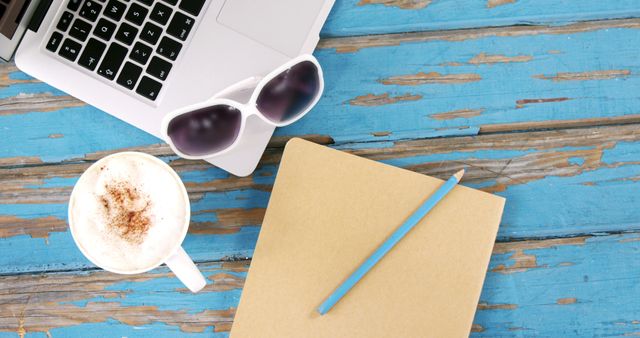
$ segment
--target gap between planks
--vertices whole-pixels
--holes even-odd
[[[339,53],[353,53],[365,48],[389,46],[395,46],[405,43],[432,41],[461,41],[492,37],[518,36],[548,34],[571,34],[606,29],[623,28],[640,29],[640,18],[631,18],[629,19],[611,19],[587,21],[581,21],[565,25],[519,25],[496,27],[470,28],[432,31],[424,31],[356,36],[338,37],[321,39],[317,45],[317,49],[334,49]]]

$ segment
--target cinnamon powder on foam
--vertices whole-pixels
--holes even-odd
[[[123,239],[133,244],[139,244],[143,242],[145,236],[151,225],[151,221],[148,213],[151,202],[149,198],[141,192],[137,188],[127,181],[120,181],[107,184],[105,187],[106,193],[99,197],[108,227]]]

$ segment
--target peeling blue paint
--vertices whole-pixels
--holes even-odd
[[[340,144],[355,142],[376,142],[382,139],[373,132],[387,132],[382,141],[434,137],[434,130],[445,136],[474,135],[482,125],[576,119],[597,117],[604,118],[638,113],[635,104],[640,98],[640,68],[635,61],[629,48],[640,44],[640,37],[635,29],[614,28],[571,34],[488,37],[459,41],[433,41],[406,43],[396,46],[366,48],[356,53],[339,54],[329,49],[318,50],[315,54],[323,66],[326,84],[324,96],[311,113],[295,124],[277,130],[275,135],[294,136],[313,134],[330,136]],[[59,111],[0,116],[0,127],[7,142],[21,147],[0,147],[0,157],[37,156],[48,162],[81,157],[88,153],[118,148],[157,144],[161,141],[93,108],[87,106],[63,109]],[[478,74],[480,81],[462,84],[427,84],[412,86],[384,85],[379,80],[397,76],[417,74],[421,72],[438,72],[442,74]],[[628,70],[631,74],[620,79],[589,81],[556,81],[535,79],[534,75],[607,70]],[[423,96],[421,100],[370,107],[354,106],[347,103],[356,97],[373,93],[394,93],[410,93]],[[532,61],[475,65],[467,62],[481,52],[490,55],[529,55]],[[52,88],[43,84],[16,84],[0,91],[0,95],[10,97],[22,93],[51,92]],[[481,115],[463,119],[435,120],[424,116],[461,109],[484,109]],[[526,105],[526,109],[516,109],[516,100],[546,98],[551,96],[572,98],[568,101]],[[51,133],[63,133],[65,138],[49,139]],[[448,62],[460,62],[458,67],[444,66]],[[549,50],[563,50],[563,54],[549,54]],[[599,48],[586,48],[594,44]]]
[[[216,167],[211,166],[203,170],[183,172],[179,173],[181,178],[186,184],[187,182],[194,183],[201,183],[214,180],[221,179],[225,179],[231,177],[230,174]]]
[[[211,192],[205,193],[202,199],[192,203],[191,208],[192,212],[196,212],[204,210],[212,210],[224,208],[245,208],[243,209],[266,207],[270,195],[268,192],[250,189],[245,190],[241,190],[225,192]]]
[[[241,289],[232,289],[227,291],[211,292],[204,292],[197,294],[193,294],[187,290],[180,293],[180,300],[172,303],[166,303],[162,301],[165,294],[174,293],[178,294],[176,290],[185,290],[185,286],[170,272],[165,268],[159,268],[157,273],[169,273],[170,277],[155,278],[147,281],[125,282],[121,282],[105,287],[105,291],[112,291],[123,292],[124,296],[120,298],[106,298],[101,296],[67,303],[82,307],[93,302],[116,303],[122,306],[138,306],[142,304],[157,304],[157,308],[161,311],[180,310],[192,314],[208,310],[226,310],[231,306],[237,306],[240,297]],[[223,270],[208,271],[211,269],[207,267],[207,271],[203,272],[206,278],[222,273],[229,273]],[[233,274],[243,279],[246,278],[246,273],[236,273]],[[149,292],[138,292],[141,290],[149,290]],[[211,280],[206,281],[211,284]]]
[[[637,55],[640,36],[635,28],[614,28],[573,34],[485,37],[456,41],[409,42],[394,46],[365,48],[357,52],[339,53],[328,48],[315,52],[325,71],[326,93],[314,111],[296,124],[278,130],[275,135],[294,136],[313,134],[331,137],[341,149],[392,148],[398,140],[452,136],[475,136],[485,125],[616,117],[639,114],[640,72]],[[489,271],[481,300],[490,304],[516,304],[516,308],[477,311],[475,322],[485,330],[472,336],[580,336],[632,334],[640,330],[635,323],[640,277],[637,256],[640,246],[636,235],[591,237],[584,246],[572,245],[523,250],[524,255],[534,255],[537,267],[509,274]],[[611,166],[585,171],[569,177],[549,176],[530,182],[514,183],[498,194],[508,199],[499,236],[500,240],[617,231],[640,230],[640,215],[637,208],[638,182],[631,178],[640,177],[639,142],[626,142],[603,150],[602,162]],[[322,35],[326,36],[366,34],[539,23],[561,25],[579,21],[640,16],[640,10],[634,0],[565,2],[553,0],[520,0],[490,9],[485,1],[434,0],[423,9],[411,10],[378,4],[358,6],[359,0],[338,0]],[[48,163],[81,158],[86,154],[125,147],[155,145],[161,141],[91,107],[83,106],[52,111],[0,116],[0,157],[37,157]],[[54,232],[46,240],[22,235],[0,239],[0,274],[86,268],[92,266],[75,247],[69,232]],[[189,314],[205,309],[223,309],[237,306],[240,290],[192,295],[174,291],[182,285],[173,277],[138,283],[117,283],[108,289],[129,292],[123,300],[95,298],[90,301],[112,301],[129,306],[154,304],[163,309],[189,309]],[[183,246],[196,261],[207,261],[230,257],[251,257],[260,228],[247,225],[228,235],[188,235]],[[110,319],[103,323],[90,323],[49,330],[53,337],[100,337],[105,336],[166,337],[185,336],[228,337],[228,333],[214,333],[211,326],[202,333],[186,334],[175,326],[157,323],[133,327]],[[206,194],[193,204],[195,222],[217,221],[216,209],[266,207],[270,193],[247,189]],[[495,149],[394,158],[383,161],[392,165],[407,166],[473,158],[491,160],[512,158],[540,152],[532,148],[527,150]],[[385,85],[379,80],[420,73],[477,74],[482,80],[461,84]],[[0,204],[0,215],[30,219],[51,216],[66,220],[66,204]],[[535,78],[539,73],[553,78],[556,73],[625,70],[631,74],[610,80],[556,81]],[[362,95],[387,93],[420,95],[419,100],[373,106],[354,106],[348,102]],[[24,94],[67,95],[42,83],[19,83],[0,89],[0,99]],[[180,173],[185,182],[197,184],[230,177],[224,171],[210,168]],[[477,54],[532,57],[528,62],[481,64],[469,63]],[[483,109],[482,115],[438,121],[427,116],[464,109]],[[272,185],[278,165],[260,167],[252,179],[256,184]],[[70,187],[76,179],[53,177],[28,189]],[[517,258],[511,252],[493,255],[489,269],[517,264]],[[517,107],[517,100],[562,97],[570,100]],[[499,178],[463,184],[475,187],[487,187],[498,183]],[[10,80],[30,80],[30,76],[18,71],[9,73]],[[541,151],[562,152],[592,149],[588,147],[567,147]],[[570,166],[584,166],[584,157],[569,157]],[[558,299],[576,297],[576,304],[558,305]],[[45,333],[27,333],[27,337],[46,337]],[[61,133],[65,138],[52,139],[47,136]],[[15,333],[1,332],[2,336],[17,337]],[[177,159],[171,155],[162,159],[167,162]]]
[[[86,154],[109,149],[131,147],[143,144],[147,145],[158,144],[160,140],[94,108],[86,106],[82,107],[67,108],[59,111],[0,116],[0,124],[2,128],[3,146],[0,146],[0,157],[37,156],[45,162],[57,162],[73,158],[82,159]],[[49,134],[60,133],[65,134],[64,138],[50,139]],[[6,91],[2,89],[0,96]],[[7,96],[15,96],[14,93]]]
[[[30,189],[47,188],[71,187],[73,187],[79,178],[80,177],[69,177],[71,178],[63,177],[54,177],[50,178],[45,178],[42,184],[34,185],[29,185],[25,187]]]
[[[637,163],[640,159],[640,149],[638,149],[637,144],[633,142],[621,142],[616,144],[614,148],[610,149],[603,149],[603,155],[601,159],[602,162],[608,164],[625,164],[625,162],[631,164]]]
[[[509,328],[523,328],[522,336],[584,336],[601,335],[622,336],[638,331],[639,326],[629,323],[636,313],[637,305],[636,298],[628,296],[640,293],[640,285],[636,282],[640,277],[640,271],[635,263],[635,257],[640,249],[640,241],[624,242],[636,235],[589,237],[584,245],[560,245],[547,248],[524,250],[524,254],[533,255],[537,268],[526,269],[522,272],[503,273],[490,271],[500,265],[511,266],[516,262],[512,252],[493,255],[480,301],[490,304],[514,304],[517,308],[509,310],[477,310],[474,322],[482,326],[485,331],[471,334],[476,337],[521,336]],[[557,303],[560,298],[576,298],[576,303],[563,305]],[[621,325],[624,321],[628,321],[627,325]]]
[[[31,76],[23,72],[18,70],[19,71],[16,71],[9,73],[9,78],[13,80],[23,80],[26,81],[35,79]]]
[[[387,4],[367,4],[360,0],[337,0],[331,13],[321,33],[322,36],[353,36],[362,35],[466,28],[545,24],[552,25],[564,25],[579,21],[636,17],[640,16],[640,12],[634,0],[621,0],[605,2],[596,0],[585,0],[578,2],[569,2],[549,0],[518,0],[501,6],[489,7],[487,1],[453,0],[423,1],[428,5],[417,9],[403,9],[391,2]]]
[[[572,157],[568,159],[569,163],[573,165],[582,166],[585,162],[584,158],[578,157]]]
[[[22,218],[29,219],[51,216],[66,220],[67,220],[67,203],[63,204],[38,204],[36,207],[32,204],[0,204],[0,215],[7,216],[14,216]]]

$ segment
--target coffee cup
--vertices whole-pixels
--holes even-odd
[[[73,190],[69,201],[68,220],[72,236],[79,249],[89,261],[107,271],[122,274],[135,274],[149,271],[165,263],[186,287],[193,292],[201,290],[206,284],[205,279],[181,245],[187,233],[190,219],[190,205],[186,189],[176,172],[164,162],[153,156],[138,152],[122,152],[104,157],[89,167],[80,177]]]

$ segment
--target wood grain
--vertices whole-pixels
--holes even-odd
[[[362,6],[374,4],[382,4],[386,6],[391,6],[403,9],[421,9],[427,7],[431,2],[431,0],[361,0],[358,3],[359,6]]]
[[[547,80],[558,81],[574,81],[597,80],[606,80],[613,79],[624,78],[630,75],[631,71],[627,69],[620,70],[618,69],[613,69],[611,70],[605,70],[582,72],[563,72],[548,76],[540,74],[538,75],[534,75],[535,78]]]
[[[640,176],[639,44],[640,9],[634,0],[569,2],[552,0],[474,1],[337,0],[315,54],[325,70],[326,92],[312,113],[292,126],[278,130],[254,175],[246,178],[233,177],[200,161],[178,160],[162,142],[19,71],[13,63],[0,63],[0,290],[0,336],[51,337],[131,336],[152,338],[184,336],[227,337],[285,142],[292,137],[302,137],[368,158],[443,178],[464,166],[468,171],[463,184],[508,197],[507,207],[472,331],[473,336],[560,336],[639,335],[637,293],[640,216],[637,205]],[[95,270],[75,247],[66,227],[66,200],[78,176],[95,160],[120,150],[137,150],[159,156],[178,171],[188,188],[193,210],[191,229],[184,246],[212,282],[202,294],[192,295],[164,268],[138,276],[118,276]]]
[[[319,49],[316,53],[325,71],[326,88],[324,97],[310,114],[297,123],[277,131],[276,137],[312,135],[335,144],[380,141],[382,132],[386,141],[432,137],[471,135],[479,131],[510,131],[618,123],[622,120],[636,119],[640,112],[633,103],[640,98],[640,79],[635,71],[639,67],[634,46],[640,43],[637,19],[592,22],[556,27],[516,27],[404,34],[324,40],[325,47],[355,46],[371,42],[375,47],[361,49],[357,52],[342,54],[331,48]],[[14,70],[9,78],[13,82],[4,91],[6,97],[19,97],[23,93],[23,99],[0,117],[4,138],[8,143],[20,146],[0,147],[0,165],[52,163],[71,162],[88,158],[97,158],[116,149],[153,149],[154,154],[168,153],[161,141],[93,108],[66,101],[67,96],[41,83],[22,83],[26,75]],[[34,109],[31,97],[61,98],[59,110]],[[533,77],[539,75],[553,77],[563,73],[582,74],[586,72],[592,76],[570,81],[554,81]],[[446,114],[461,111],[476,112],[481,114]]]
[[[638,19],[624,19],[597,21],[581,22],[560,26],[530,25],[525,26],[491,27],[470,30],[466,29],[441,31],[420,31],[398,34],[382,34],[366,36],[327,38],[320,41],[318,48],[331,48],[341,53],[352,53],[364,48],[368,48],[398,45],[404,43],[432,41],[442,40],[447,41],[461,41],[491,37],[512,37],[545,34],[549,35],[582,33],[607,28],[628,28],[637,29],[640,24]]]
[[[439,0],[435,1],[423,0],[337,0],[327,22],[322,31],[323,36],[356,36],[376,34],[486,27],[545,24],[564,25],[582,21],[621,18],[638,17],[640,11],[635,0],[600,1],[596,0],[568,1],[544,0]]]
[[[152,324],[161,323],[169,327],[168,333],[178,334],[201,333],[211,334],[221,331],[228,331],[235,311],[249,262],[240,262],[204,264],[199,267],[210,283],[200,292],[197,302],[208,302],[197,306],[192,296],[176,301],[176,297],[190,294],[170,272],[163,268],[153,272],[132,276],[118,275],[102,271],[92,271],[79,275],[75,273],[61,273],[4,277],[0,287],[0,332],[22,332],[27,333],[42,332],[51,334],[58,329],[68,327],[73,331],[75,326],[114,321],[130,326],[155,331]],[[103,333],[97,332],[88,335],[99,335]],[[62,335],[69,331],[62,330]]]
[[[531,61],[533,57],[528,55],[504,56],[506,55],[492,55],[484,53],[479,53],[479,54],[470,59],[468,63],[477,65],[482,64],[510,63],[517,62],[526,62]]]
[[[492,256],[487,277],[474,322],[473,336],[511,336],[515,330],[525,330],[529,336],[584,335],[595,330],[613,335],[630,335],[638,331],[635,307],[635,300],[617,291],[621,289],[633,291],[636,287],[633,280],[639,276],[639,265],[634,257],[640,248],[639,233],[630,234],[496,243]],[[82,333],[84,337],[99,336],[104,333],[89,328],[111,328],[116,332],[123,327],[136,327],[136,336],[224,336],[229,331],[250,261],[198,264],[210,283],[199,295],[193,297],[164,267],[149,273],[133,276],[122,276],[98,270],[13,276],[4,277],[0,286],[0,332],[29,335],[40,332],[56,337],[73,336]]]
[[[462,184],[498,194],[508,199],[499,237],[503,239],[557,236],[639,229],[635,196],[640,175],[640,133],[636,124],[627,125],[569,129],[447,138],[339,144],[333,146],[357,155],[433,176],[445,178],[461,168],[468,169]],[[3,244],[22,248],[0,259],[0,264],[6,272],[55,270],[65,267],[86,267],[91,265],[77,251],[64,225],[66,218],[66,201],[76,179],[94,160],[62,165],[44,165],[0,170],[0,214],[10,215],[0,219],[0,228],[5,228]],[[186,250],[198,260],[208,260],[229,257],[250,257],[283,149],[276,147],[267,150],[256,173],[250,178],[232,177],[204,163],[165,157],[185,181],[192,200],[193,214],[191,232],[185,244]],[[593,202],[603,195],[608,196],[607,209]],[[42,219],[55,221],[54,226]],[[150,153],[159,150],[152,146]]]
[[[454,84],[474,82],[480,81],[481,79],[480,75],[476,74],[443,74],[436,72],[430,72],[428,73],[420,72],[416,74],[412,74],[395,76],[379,80],[382,84],[387,85],[412,86],[427,84]]]

